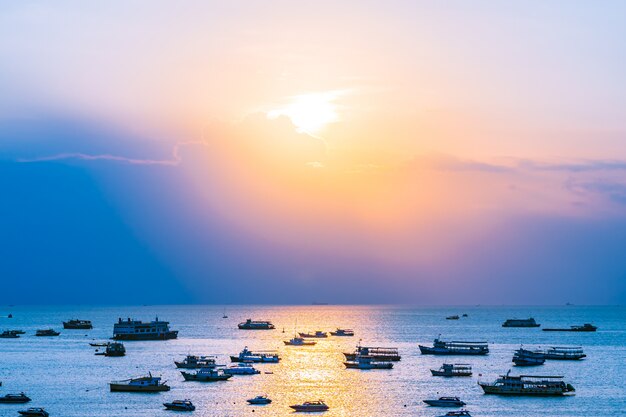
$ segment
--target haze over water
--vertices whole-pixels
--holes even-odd
[[[163,410],[162,403],[168,400],[190,398],[197,407],[194,416],[233,417],[247,415],[276,416],[292,414],[288,405],[319,398],[325,400],[331,408],[324,416],[376,417],[381,416],[439,416],[447,410],[426,407],[421,400],[446,395],[459,395],[475,417],[517,416],[524,417],[546,416],[561,417],[614,416],[626,407],[624,388],[626,384],[626,308],[570,306],[552,307],[478,307],[306,306],[225,306],[228,319],[222,319],[222,306],[46,307],[15,306],[1,308],[0,329],[22,329],[27,332],[19,339],[0,339],[0,394],[24,391],[33,399],[29,406],[43,406],[54,416],[73,417],[166,416],[175,414]],[[189,354],[218,355],[218,363],[229,364],[228,355],[237,354],[245,345],[254,350],[277,349],[282,359],[279,364],[257,365],[263,373],[252,376],[236,376],[225,382],[205,383],[185,382],[173,362]],[[568,398],[505,398],[483,395],[476,380],[491,381],[510,369],[515,374],[563,375],[576,389],[576,395]],[[147,321],[155,318],[170,321],[171,328],[180,331],[178,340],[126,342],[127,356],[119,358],[96,356],[89,342],[107,340],[118,317],[131,317]],[[396,346],[403,358],[391,370],[361,371],[344,369],[342,352],[352,350],[361,338],[363,345]],[[512,353],[522,344],[526,347],[581,345],[588,357],[581,361],[547,361],[544,366],[516,369],[511,362]],[[429,344],[439,335],[448,340],[489,341],[491,353],[484,357],[448,357],[419,355],[418,343]],[[158,394],[109,393],[108,382],[149,373],[162,375],[172,387],[171,391]],[[337,327],[353,327],[357,336],[322,340],[314,347],[288,347],[281,342],[292,337],[296,320],[298,331],[331,330]],[[502,328],[501,323],[508,318],[525,318],[531,316],[545,327],[558,327],[589,322],[600,327],[596,333],[555,333],[532,329]],[[428,370],[439,367],[444,361],[473,364],[474,376],[470,378],[434,378]],[[271,331],[238,331],[236,324],[248,318],[271,320],[277,328]],[[91,319],[94,330],[62,330],[61,322],[70,318]],[[255,407],[247,405],[245,399],[266,393],[274,400],[270,406]],[[34,337],[35,330],[50,327],[60,330],[60,337]],[[14,416],[23,405],[4,405],[0,406],[0,416]],[[445,316],[465,313],[470,316],[456,321],[445,320]],[[14,319],[5,318],[10,311]]]

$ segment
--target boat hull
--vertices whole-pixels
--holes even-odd
[[[74,325],[76,324],[71,324],[64,322],[63,324],[63,328],[66,329],[86,330],[93,329],[93,325],[91,324],[82,324]]]
[[[28,397],[9,397],[11,398],[4,397],[0,397],[0,403],[19,404],[30,402],[32,400]]]
[[[230,379],[233,375],[227,374],[211,376],[200,376],[183,372],[181,372],[185,380],[185,381],[208,382],[213,382],[224,381]]]
[[[452,377],[468,377],[472,376],[472,372],[459,372],[451,373],[443,371],[433,370],[431,368],[431,372],[433,376]]]
[[[526,389],[521,390],[517,389],[510,389],[498,387],[487,385],[479,384],[483,390],[485,394],[495,395],[510,396],[558,396],[573,395],[573,392],[566,392],[562,390],[548,390]]]
[[[462,407],[466,404],[465,403],[461,401],[451,401],[431,400],[423,400],[423,402],[431,406],[436,407],[446,407],[455,408]]]
[[[394,364],[390,363],[366,364],[359,364],[358,362],[354,362],[346,361],[348,362],[344,362],[344,365],[349,369],[371,370],[380,369],[392,369]]]
[[[419,345],[420,352],[423,354],[442,355],[453,355],[476,356],[486,355],[489,353],[488,349],[462,349],[462,350],[438,348]]]
[[[397,355],[370,355],[374,360],[384,362],[396,362],[401,360],[401,356]],[[344,355],[347,361],[355,361],[357,354],[355,353],[344,353]]]
[[[129,341],[146,340],[165,340],[176,339],[179,331],[170,331],[165,333],[145,334],[115,334],[112,339],[117,340]]]
[[[289,407],[291,408],[297,412],[322,412],[326,411],[330,408],[326,406],[318,406],[312,407],[314,406],[307,406],[293,405]]]
[[[136,386],[123,384],[119,384],[111,383],[110,386],[110,392],[129,392],[152,393],[161,392],[170,390],[170,387],[166,385],[150,386]]]

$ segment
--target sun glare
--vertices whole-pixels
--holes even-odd
[[[312,93],[293,97],[291,103],[284,107],[272,110],[267,113],[268,118],[275,118],[283,115],[289,117],[293,124],[297,127],[299,131],[310,133],[317,133],[327,125],[338,120],[337,107],[333,102],[336,98],[336,95],[332,93]]]

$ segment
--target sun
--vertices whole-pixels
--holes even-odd
[[[268,118],[275,118],[283,115],[289,117],[293,124],[297,127],[298,131],[314,134],[320,132],[327,124],[338,121],[337,107],[334,102],[336,95],[332,93],[311,93],[292,97],[291,102],[284,107],[272,110],[267,113]]]

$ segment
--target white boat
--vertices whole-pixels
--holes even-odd
[[[250,364],[244,363],[238,363],[223,369],[223,373],[231,375],[249,375],[260,374],[260,371],[255,368]]]
[[[206,368],[212,368],[216,367],[216,360],[214,356],[204,356],[192,355],[188,355],[181,361],[174,361],[177,368],[191,369]]]
[[[327,411],[330,407],[321,400],[315,401],[308,401],[301,404],[294,405],[288,406],[293,409],[297,412],[318,412]]]
[[[258,396],[247,400],[248,403],[252,405],[262,405],[269,404],[273,401],[266,395],[260,395]]]
[[[375,360],[372,356],[366,355],[357,355],[354,361],[345,361],[344,364],[347,368],[358,369],[362,370],[385,369],[393,369],[393,363],[388,361],[381,361]]]
[[[460,397],[440,397],[439,399],[433,400],[423,400],[423,402],[431,406],[438,407],[462,407],[467,404],[458,398]]]
[[[307,340],[301,337],[294,337],[288,341],[284,341],[285,346],[286,345],[295,346],[311,346],[316,344],[318,342],[311,340]]]
[[[546,359],[553,360],[578,360],[582,359],[586,357],[581,347],[551,347],[543,352]]]
[[[261,363],[278,363],[281,359],[276,351],[250,351],[247,346],[237,355],[231,355],[230,358],[232,362],[238,362]]]
[[[453,411],[449,412],[444,415],[438,417],[471,417],[471,414],[466,410],[460,410],[458,411]]]
[[[232,377],[232,375],[225,373],[222,369],[206,368],[202,368],[194,373],[184,372],[186,371],[180,371],[186,381],[213,382],[220,381],[224,381]]]

